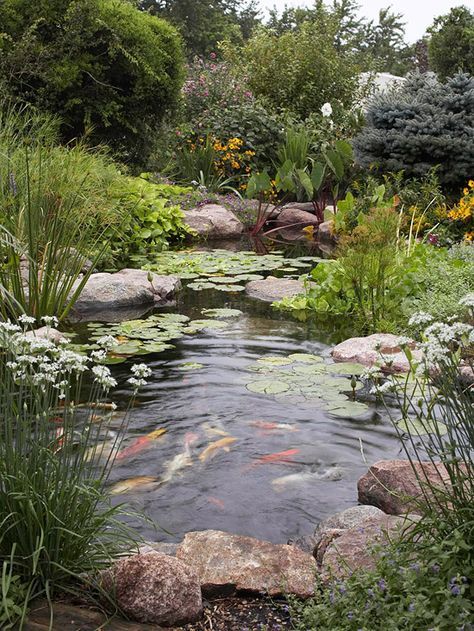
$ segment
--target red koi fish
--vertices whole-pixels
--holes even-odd
[[[144,436],[139,437],[130,445],[121,451],[117,454],[116,459],[119,460],[135,455],[139,453],[144,449],[151,444],[152,441],[157,439],[168,431],[164,428],[159,428],[148,434]]]
[[[259,458],[254,462],[254,466],[259,464],[280,463],[285,463],[292,462],[294,456],[298,454],[301,451],[298,449],[288,449],[288,450],[271,454],[265,455]]]

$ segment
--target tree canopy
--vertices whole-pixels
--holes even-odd
[[[428,31],[431,35],[429,46],[429,59],[432,67],[443,80],[459,71],[463,71],[474,75],[474,12],[463,6],[452,9],[449,13],[436,18],[432,26]]]

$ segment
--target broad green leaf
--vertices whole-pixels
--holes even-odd
[[[246,387],[250,391],[255,393],[266,394],[280,394],[285,392],[289,389],[289,385],[285,382],[274,380],[262,380],[248,383]]]

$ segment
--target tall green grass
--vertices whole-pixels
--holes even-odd
[[[94,586],[96,572],[110,564],[110,560],[131,546],[130,531],[117,519],[123,509],[119,506],[111,507],[106,490],[107,480],[127,422],[127,414],[111,438],[104,422],[97,422],[97,404],[103,402],[114,382],[105,366],[43,340],[25,337],[15,326],[8,323],[0,323],[0,471],[0,568],[2,572],[0,614],[3,629],[19,621],[21,628],[30,602],[39,595],[51,599],[60,591],[76,591],[81,587]],[[86,386],[89,393],[86,403],[78,406]]]
[[[3,299],[0,308],[3,317],[16,317],[21,313],[28,313],[38,320],[45,315],[57,315],[59,319],[65,319],[93,268],[98,264],[106,249],[111,227],[120,225],[120,204],[109,190],[122,176],[118,169],[103,152],[93,152],[81,144],[69,147],[55,145],[57,124],[53,119],[45,118],[28,108],[11,108],[5,107],[0,122],[0,293]],[[90,271],[80,276],[87,258],[93,262]]]

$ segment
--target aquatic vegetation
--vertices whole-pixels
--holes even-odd
[[[110,344],[101,360],[107,364],[116,364],[124,362],[131,356],[153,354],[159,353],[175,347],[168,342],[190,334],[194,334],[209,329],[222,329],[228,327],[228,323],[221,320],[207,319],[199,319],[192,321],[186,316],[180,314],[164,313],[151,316],[146,319],[138,319],[115,324],[105,324],[93,322],[88,323],[87,327],[90,331],[89,342],[80,344],[70,343],[68,347],[78,353],[96,352],[99,347],[99,343],[105,338],[110,338]],[[180,368],[186,370],[190,368]]]
[[[246,386],[250,392],[281,397],[298,396],[307,401],[321,407],[333,415],[344,417],[357,417],[367,413],[369,408],[364,402],[354,400],[355,391],[362,388],[363,384],[357,380],[354,384],[353,378],[364,373],[367,369],[360,364],[352,363],[331,364],[325,363],[323,358],[317,355],[301,353],[294,353],[287,356],[269,356],[261,358],[248,368],[253,372],[257,372],[259,377],[248,382]],[[347,395],[352,390],[352,401]]]
[[[244,313],[238,309],[222,308],[216,308],[212,309],[204,309],[200,312],[204,315],[213,318],[229,318],[238,317]]]
[[[204,365],[198,362],[186,362],[177,366],[177,370],[185,371],[196,370],[200,369],[204,367]]]
[[[133,262],[145,269],[161,274],[175,274],[184,279],[195,279],[201,276],[209,277],[209,282],[220,283],[214,279],[221,277],[234,277],[239,281],[256,280],[260,279],[261,274],[287,267],[302,269],[310,267],[320,259],[316,257],[303,257],[288,259],[279,251],[263,255],[259,255],[251,251],[241,251],[237,252],[221,249],[215,249],[211,251],[196,250],[161,252],[149,257],[139,256],[132,257]]]

